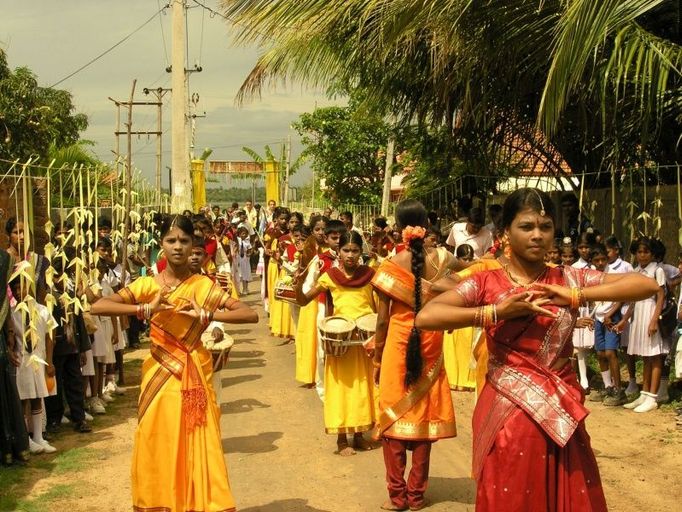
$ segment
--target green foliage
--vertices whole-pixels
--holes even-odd
[[[217,205],[223,208],[227,208],[232,202],[236,202],[242,205],[247,200],[252,200],[252,188],[238,188],[236,187],[226,188],[220,187],[206,189],[206,201],[212,205]],[[258,185],[255,189],[255,203],[265,205],[265,188]]]
[[[434,130],[444,129],[451,139],[446,152],[450,176],[456,176],[463,164],[467,173],[484,177],[465,188],[484,189],[491,178],[539,165],[555,175],[562,175],[564,159],[575,172],[623,170],[628,162],[643,163],[646,157],[660,164],[678,163],[682,113],[682,37],[680,3],[676,0],[484,0],[350,0],[342,2],[321,2],[317,0],[283,0],[276,2],[253,2],[249,0],[223,0],[226,14],[234,18],[237,40],[262,43],[264,51],[239,92],[240,101],[259,93],[266,86],[288,80],[301,80],[313,87],[326,87],[333,92],[354,92],[375,110],[396,115],[401,125],[425,125]],[[609,172],[604,172],[585,187],[609,184]]]
[[[43,158],[47,157],[51,143],[58,147],[70,146],[78,141],[80,132],[87,128],[87,117],[83,114],[76,114],[71,95],[68,91],[38,86],[37,78],[28,68],[20,67],[13,71],[9,69],[5,53],[0,48],[0,158],[8,160],[20,159],[22,162],[32,156]]]
[[[302,114],[299,119],[293,126],[302,137],[301,141],[305,148],[302,156],[310,161],[317,179],[324,179],[324,195],[335,203],[362,204],[373,204],[381,201],[385,161],[384,153],[389,133],[389,125],[378,115],[351,106],[318,108],[314,112]]]

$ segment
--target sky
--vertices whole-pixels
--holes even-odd
[[[188,0],[188,66],[201,65],[203,72],[190,74],[189,94],[198,93],[197,114],[207,116],[196,120],[195,152],[199,154],[205,146],[214,149],[211,160],[249,160],[240,148],[247,146],[262,154],[265,143],[275,147],[291,134],[293,142],[293,160],[301,151],[297,133],[289,126],[302,113],[335,103],[326,98],[321,91],[311,91],[300,85],[285,87],[280,85],[264,92],[262,96],[241,107],[235,104],[236,92],[258,59],[257,47],[237,47],[232,43],[233,28],[230,23]],[[35,73],[41,86],[51,86],[124,38],[160,10],[168,2],[163,0],[60,0],[0,0],[0,46],[6,51],[11,68],[27,66]],[[96,143],[92,151],[101,159],[108,162],[113,159],[115,119],[115,106],[107,97],[128,101],[133,79],[137,79],[135,101],[154,101],[143,93],[143,88],[170,87],[171,75],[165,71],[171,60],[171,13],[169,8],[115,49],[56,87],[71,92],[76,110],[89,116],[89,127],[81,136]],[[152,183],[156,165],[156,137],[141,137],[133,141],[133,162]],[[156,107],[134,107],[133,129],[141,131],[156,130]],[[170,95],[165,95],[163,111],[163,166],[170,166]],[[303,169],[292,180],[292,185],[299,186],[309,181],[310,171]],[[218,11],[218,0],[201,0],[206,5]],[[164,170],[162,185],[167,186],[167,175]],[[121,137],[121,148],[125,149],[125,137]]]

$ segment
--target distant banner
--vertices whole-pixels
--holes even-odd
[[[264,171],[262,163],[250,161],[219,161],[211,160],[209,163],[209,173],[224,174],[233,173],[238,174],[263,173]]]

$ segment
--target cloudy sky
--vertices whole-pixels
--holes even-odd
[[[207,117],[197,119],[196,148],[214,148],[212,158],[218,160],[244,160],[249,158],[240,150],[244,145],[263,153],[264,144],[277,145],[290,134],[294,137],[293,158],[301,151],[296,133],[288,127],[302,113],[332,103],[319,92],[306,90],[299,86],[266,91],[262,98],[242,107],[235,106],[234,98],[239,87],[256,61],[258,54],[257,48],[232,46],[230,23],[218,16],[213,16],[191,0],[187,0],[190,7],[188,11],[189,67],[199,63],[204,71],[191,74],[189,92],[199,94],[198,113]],[[60,0],[0,0],[0,44],[7,53],[10,67],[27,66],[37,75],[40,85],[51,86],[134,31],[167,3],[163,0]],[[103,160],[110,162],[114,145],[115,109],[108,97],[127,101],[133,79],[137,79],[136,101],[145,101],[142,88],[170,87],[171,77],[165,70],[171,59],[170,25],[172,16],[169,8],[112,51],[56,87],[71,91],[77,110],[89,116],[90,126],[82,136],[97,143],[93,151]],[[134,140],[133,163],[153,181],[156,145],[154,137]],[[145,131],[157,129],[155,107],[134,107],[133,129]],[[164,99],[164,167],[170,164],[170,95]],[[303,170],[293,183],[300,186],[310,175]],[[207,5],[217,10],[218,0],[202,0]]]

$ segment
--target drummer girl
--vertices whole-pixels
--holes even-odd
[[[344,456],[355,455],[355,449],[366,450],[372,449],[372,445],[364,439],[362,434],[373,427],[375,420],[371,361],[362,345],[352,345],[343,356],[327,356],[325,360],[325,381],[324,416],[326,434],[337,434],[337,454]],[[305,294],[299,287],[297,299],[301,305],[305,305],[325,291],[331,297],[332,307],[327,306],[327,316],[342,316],[354,320],[376,311],[371,282],[375,270],[363,265],[359,265],[363,241],[358,233],[351,231],[341,235],[339,246],[340,266],[331,268],[321,276],[314,287]],[[347,434],[353,434],[353,447],[348,444]]]

